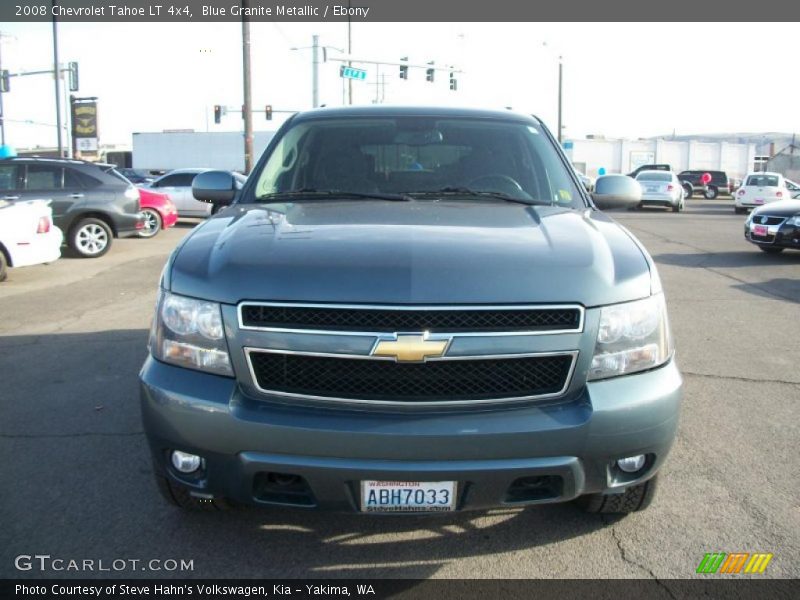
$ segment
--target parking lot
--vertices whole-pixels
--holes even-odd
[[[800,505],[798,501],[800,418],[800,345],[797,331],[800,312],[800,251],[768,256],[742,239],[743,215],[734,215],[731,199],[690,199],[683,214],[650,210],[614,214],[644,243],[658,264],[667,296],[686,393],[678,439],[661,478],[659,495],[650,510],[620,519],[584,514],[570,504],[429,517],[374,517],[260,509],[237,509],[228,513],[184,514],[166,505],[156,491],[139,415],[137,373],[142,363],[159,274],[169,252],[195,223],[184,222],[150,240],[118,239],[108,256],[95,260],[63,258],[54,264],[12,271],[8,282],[0,285],[0,454],[5,462],[0,474],[0,577],[82,576],[86,572],[16,571],[13,558],[22,554],[43,554],[68,559],[193,560],[192,572],[123,570],[95,576],[292,577],[690,578],[706,552],[774,552],[766,577],[800,576]]]

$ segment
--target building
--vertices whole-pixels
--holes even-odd
[[[133,133],[132,155],[132,167],[137,169],[152,170],[170,170],[178,168],[198,167],[244,172],[244,144],[242,132],[177,132]],[[259,131],[254,133],[254,160],[259,158],[274,135],[274,131]]]
[[[603,168],[606,173],[629,173],[641,165],[654,163],[669,164],[674,172],[705,169],[725,171],[730,177],[741,178],[754,169],[757,154],[755,143],[731,143],[726,141],[704,142],[692,140],[640,139],[636,140],[589,137],[585,139],[566,140],[563,145],[567,155],[576,168],[595,178]]]

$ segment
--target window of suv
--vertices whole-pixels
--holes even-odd
[[[63,188],[63,167],[59,166],[32,164],[27,165],[26,184],[26,189],[31,190],[54,190]]]
[[[12,164],[7,164],[5,165],[0,165],[0,191],[12,191],[20,188],[19,175],[19,169],[18,165]]]
[[[464,117],[358,117],[317,119],[299,122],[288,130],[278,142],[260,172],[256,174],[255,199],[266,199],[272,194],[303,190],[373,193],[424,194],[443,190],[464,189],[483,192],[497,192],[520,200],[574,207],[584,207],[583,197],[551,142],[533,123]]]

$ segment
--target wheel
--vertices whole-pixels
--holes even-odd
[[[81,220],[71,229],[68,244],[70,248],[82,257],[89,258],[94,258],[102,256],[110,249],[112,242],[113,234],[110,228],[104,221],[94,218],[86,218]]]
[[[691,199],[693,195],[693,188],[690,184],[686,184],[682,186],[683,188],[683,197],[686,201],[686,199]]]
[[[655,496],[657,488],[657,475],[641,484],[627,488],[624,493],[607,495],[599,494],[590,494],[579,497],[577,501],[583,510],[590,513],[611,514],[626,514],[646,509],[652,502]]]
[[[769,254],[777,254],[783,251],[785,249],[781,247],[777,247],[763,246],[760,245],[758,246],[760,250]]]
[[[7,268],[8,266],[4,251],[0,250],[0,282],[7,280]]]
[[[677,205],[673,205],[672,207],[672,211],[676,213],[679,212],[683,211],[685,205],[684,204],[684,200],[680,199],[679,203]]]
[[[718,190],[715,186],[711,186],[706,188],[704,192],[704,197],[707,199],[715,199],[718,195]]]
[[[222,498],[214,498],[210,500],[195,497],[190,494],[188,488],[179,484],[173,482],[163,475],[156,474],[155,477],[159,491],[164,498],[171,504],[185,510],[198,511],[209,511],[226,510],[231,507],[230,503]]]
[[[141,211],[144,217],[144,228],[138,233],[138,237],[143,238],[151,238],[157,235],[162,227],[162,216],[154,209],[150,208],[146,208]]]

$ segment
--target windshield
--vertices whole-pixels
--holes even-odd
[[[670,182],[672,178],[671,174],[667,172],[643,172],[637,175],[636,179],[640,181],[666,182]]]
[[[302,191],[326,192],[331,191],[373,194],[433,195],[443,190],[454,198],[474,199],[466,191],[494,192],[519,200],[580,208],[585,206],[581,195],[549,139],[532,124],[472,118],[391,117],[387,118],[350,117],[299,122],[287,131],[274,149],[260,173],[256,173],[255,201],[268,201],[271,195]]]

